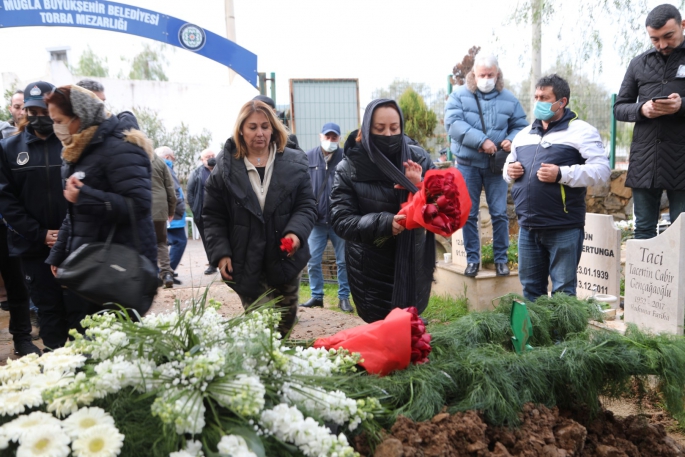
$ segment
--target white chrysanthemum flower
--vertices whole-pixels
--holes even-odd
[[[6,449],[9,445],[9,438],[3,431],[1,427],[0,429],[0,450],[2,450]]]
[[[67,386],[74,381],[74,373],[63,373],[60,371],[54,370],[56,371],[49,371],[39,375],[30,377],[27,381],[29,386],[43,391],[54,388]]]
[[[70,454],[69,444],[70,440],[59,426],[51,426],[38,427],[29,434],[24,437],[16,453],[16,457],[66,457]]]
[[[23,413],[27,407],[30,408],[40,406],[43,402],[42,396],[40,390],[36,389],[27,389],[21,391],[7,392],[0,394],[0,415],[15,415]]]
[[[37,362],[39,356],[33,353],[14,360],[12,359],[7,359],[6,365],[0,367],[0,382],[5,382],[13,380],[18,380],[27,375],[34,375],[40,373],[40,367]]]
[[[124,442],[124,435],[120,433],[116,427],[109,425],[98,425],[89,428],[82,432],[80,436],[72,442],[72,448],[75,457],[115,457],[119,454]]]
[[[23,440],[21,438],[32,432],[37,428],[42,428],[46,426],[53,426],[60,427],[60,421],[52,415],[40,411],[36,411],[26,415],[21,415],[12,421],[5,424],[2,428],[4,432],[10,440],[17,442]]]
[[[69,347],[65,347],[43,354],[38,361],[39,364],[43,366],[43,372],[56,371],[66,373],[73,372],[84,365],[86,360],[86,357],[80,354],[75,353],[74,350]]]
[[[201,443],[197,441],[192,440],[186,442],[186,448],[180,451],[170,453],[169,457],[205,457],[203,452]]]
[[[224,435],[221,439],[217,446],[219,454],[234,457],[258,457],[249,448],[244,438],[238,435]]]
[[[84,432],[93,427],[102,425],[106,425],[111,427],[115,427],[115,423],[112,417],[102,409],[98,407],[86,407],[78,410],[62,422],[62,426],[67,434],[73,438],[79,438]]]

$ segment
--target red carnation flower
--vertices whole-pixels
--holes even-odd
[[[280,247],[281,251],[287,252],[288,254],[292,254],[294,250],[293,245],[293,241],[291,238],[283,237],[285,238],[281,238],[280,243],[281,241]]]

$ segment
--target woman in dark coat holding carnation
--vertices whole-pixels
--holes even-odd
[[[262,102],[253,100],[243,106],[236,122],[233,137],[228,139],[223,151],[217,158],[217,163],[206,183],[203,211],[204,232],[211,265],[217,267],[229,286],[239,294],[245,310],[262,297],[260,303],[282,297],[276,305],[283,311],[279,329],[284,336],[294,326],[297,310],[300,275],[310,257],[307,241],[316,219],[316,210],[306,156],[302,152],[287,147],[287,132],[271,108]],[[281,250],[281,238],[292,241],[292,251],[288,253]]]
[[[405,216],[397,216],[402,204],[407,201],[409,192],[415,192],[425,172],[434,167],[428,153],[419,147],[407,144],[401,111],[395,100],[380,99],[371,102],[366,108],[361,129],[351,133],[345,144],[345,157],[337,167],[334,187],[331,196],[331,208],[332,222],[335,232],[346,241],[346,259],[351,292],[360,317],[368,322],[384,319],[393,308],[415,306],[421,313],[425,310],[429,298],[435,264],[435,248],[434,235],[422,229],[405,230],[397,221]]]

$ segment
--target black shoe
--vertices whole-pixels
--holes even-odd
[[[477,274],[479,270],[479,264],[477,263],[468,263],[466,268],[464,272],[464,275],[468,277],[475,277]]]
[[[172,288],[174,283],[174,279],[172,273],[166,273],[163,275],[163,279],[164,287],[167,288]]]
[[[15,355],[22,357],[29,354],[34,353],[40,356],[42,353],[40,349],[36,346],[29,340],[14,341],[14,351]]]
[[[500,262],[496,263],[495,262],[496,271],[496,275],[499,276],[507,276],[511,273],[506,263]]]
[[[178,277],[178,273],[174,272],[173,274],[174,278]]]
[[[319,307],[323,307],[324,303],[323,299],[320,299],[312,297],[311,299],[306,302],[302,304],[300,304],[300,307],[309,308]]]
[[[175,278],[173,280],[173,284],[177,285],[181,285],[182,283],[181,281]]]
[[[354,310],[350,303],[349,299],[340,299],[339,302],[338,306],[341,310],[345,312],[352,313]]]
[[[0,309],[2,309],[4,311],[8,311],[10,310],[9,305],[10,304],[6,301],[2,302],[0,302]]]
[[[205,275],[209,275],[214,274],[218,271],[216,267],[209,266],[204,272]]]

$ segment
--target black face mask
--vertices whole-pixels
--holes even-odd
[[[387,136],[384,135],[370,134],[371,141],[380,151],[382,153],[387,156],[393,156],[400,152],[402,147],[402,134],[393,135]]]
[[[215,158],[211,158],[207,160],[207,166],[211,168],[213,168],[216,164],[216,160]]]
[[[27,116],[29,123],[36,133],[46,136],[53,133],[53,120],[48,116]]]

